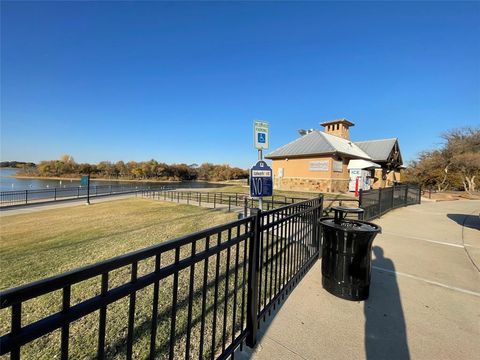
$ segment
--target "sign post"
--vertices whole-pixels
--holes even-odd
[[[86,205],[90,205],[90,173],[89,175],[83,176],[81,178],[80,184],[87,187],[87,200]]]
[[[263,159],[263,149],[268,149],[269,145],[269,125],[267,122],[259,121],[254,121],[254,143],[255,147],[258,151],[258,162],[251,168],[250,177],[250,193],[252,197],[259,198],[259,208],[263,210],[263,204],[262,197],[267,196],[272,196],[273,191],[272,170]]]

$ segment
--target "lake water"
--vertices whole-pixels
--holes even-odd
[[[0,168],[0,191],[20,190],[41,189],[46,189],[72,187],[80,186],[80,179],[76,180],[56,180],[45,178],[47,179],[35,179],[15,178],[15,175],[20,169],[8,168]],[[120,181],[97,181],[93,178],[90,183],[93,188],[93,186],[108,185],[145,185],[152,184],[184,188],[212,188],[226,186],[223,184],[219,184],[197,181],[171,182],[166,182],[156,183],[152,182],[144,183]]]

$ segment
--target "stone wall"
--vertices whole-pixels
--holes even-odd
[[[321,179],[311,178],[289,177],[284,177],[280,178],[276,177],[274,181],[274,185],[275,189],[280,190],[310,191],[315,192],[348,192],[348,184],[349,180],[345,179]]]

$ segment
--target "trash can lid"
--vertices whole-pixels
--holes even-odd
[[[362,208],[352,208],[340,206],[335,206],[330,208],[335,211],[337,211],[351,213],[363,213],[364,211],[364,209]]]
[[[363,232],[370,232],[381,233],[381,227],[373,223],[358,220],[346,219],[342,219],[336,223],[334,218],[324,218],[320,220],[320,221],[323,226],[327,226],[335,229],[344,231]]]

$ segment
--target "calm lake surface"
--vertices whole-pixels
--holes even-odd
[[[15,175],[20,169],[8,168],[0,168],[0,191],[22,190],[39,189],[74,187],[80,186],[80,178],[77,180],[64,180],[42,179],[35,179],[15,178]],[[149,185],[159,185],[176,187],[181,188],[212,188],[226,186],[223,184],[219,184],[197,181],[173,182],[164,182],[156,183],[152,182],[144,183],[120,181],[97,181],[93,178],[90,182],[91,186],[108,185],[134,185],[138,186]]]

